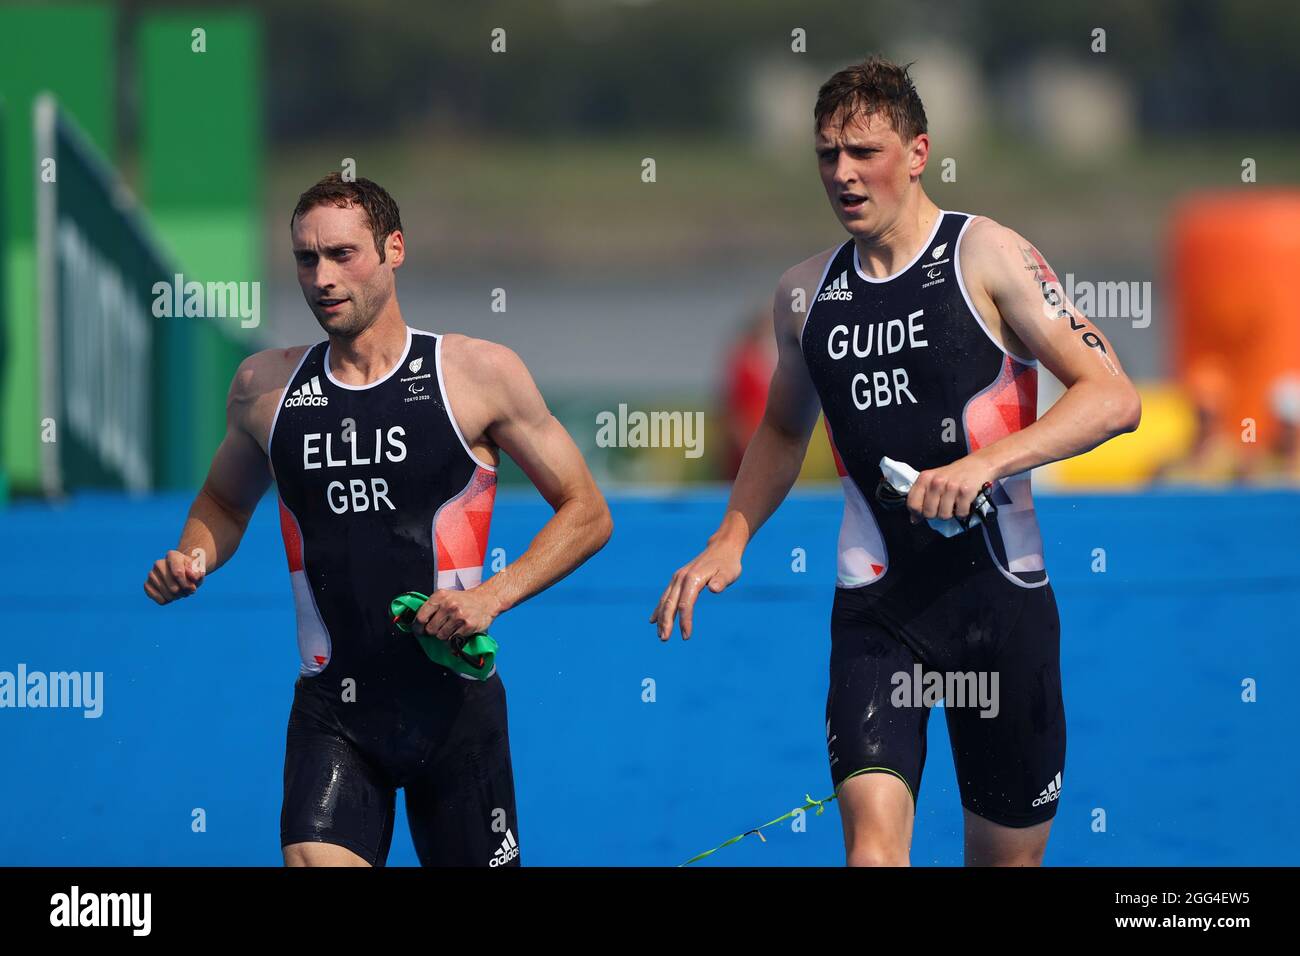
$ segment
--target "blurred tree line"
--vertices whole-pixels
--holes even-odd
[[[909,39],[938,39],[969,52],[991,83],[1011,83],[1026,58],[1057,54],[1087,60],[1094,27],[1106,29],[1106,64],[1135,89],[1139,122],[1148,132],[1300,130],[1300,4],[1287,0],[1098,0],[1084,5],[1030,0],[875,0],[863,4],[834,0],[490,0],[420,3],[409,0],[281,0],[260,5],[267,28],[268,132],[274,140],[419,131],[556,138],[593,131],[729,132],[743,122],[737,92],[753,63],[790,52],[791,29],[805,29],[809,61],[832,66],[851,62],[871,51],[905,50]],[[146,8],[194,9],[197,25],[213,0],[123,1],[125,17]],[[506,54],[489,51],[491,30],[506,29]]]

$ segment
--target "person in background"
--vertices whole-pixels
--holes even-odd
[[[720,400],[725,445],[723,453],[717,460],[721,478],[730,481],[736,477],[747,446],[762,419],[766,405],[770,380],[776,365],[777,351],[771,331],[771,315],[763,309],[753,309],[738,332],[727,353],[722,379],[723,391]]]

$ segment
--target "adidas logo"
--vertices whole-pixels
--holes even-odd
[[[937,260],[941,258],[946,249],[947,243],[944,242],[934,248],[931,254],[933,259]]]
[[[1041,806],[1053,801],[1057,800],[1060,794],[1062,783],[1061,773],[1058,772],[1055,777],[1032,803],[1032,806],[1037,807]]]
[[[508,829],[501,845],[495,852],[494,856],[489,862],[489,867],[498,867],[506,864],[518,857],[519,853],[518,845],[510,829]]]
[[[817,302],[829,300],[850,301],[853,296],[852,291],[848,289],[847,269],[839,277],[832,281],[817,298]]]
[[[328,404],[328,397],[322,395],[318,376],[313,376],[310,381],[305,383],[293,392],[291,396],[284,403],[284,408],[303,406],[324,406]]]

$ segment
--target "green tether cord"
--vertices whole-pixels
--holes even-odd
[[[426,634],[415,634],[427,657],[436,663],[456,672],[484,681],[492,673],[499,644],[487,633],[479,633],[465,639],[442,640]],[[428,596],[419,592],[409,591],[393,599],[389,608],[393,624],[404,633],[410,633],[415,615],[428,600]]]
[[[804,805],[795,809],[776,819],[747,831],[728,840],[716,847],[699,854],[682,863],[678,867],[683,867],[709,856],[721,849],[738,842],[751,833],[757,833],[762,841],[766,842],[760,831],[790,818],[796,813],[816,807],[816,815],[822,815],[826,804],[836,799],[835,793],[822,800],[814,800],[810,795],[806,794],[806,801]]]

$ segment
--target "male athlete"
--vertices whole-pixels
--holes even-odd
[[[694,602],[703,588],[719,593],[739,577],[744,546],[789,492],[799,470],[820,406],[846,494],[831,624],[830,685],[826,713],[831,774],[840,803],[848,865],[906,865],[925,754],[928,709],[897,690],[917,675],[980,675],[998,692],[995,706],[945,706],[965,818],[965,859],[968,865],[1040,865],[1062,784],[1066,734],[1059,673],[1059,621],[1031,496],[1030,469],[1081,453],[1139,424],[1140,401],[1105,336],[1064,300],[1057,277],[1032,244],[991,219],[938,209],[920,183],[931,152],[925,113],[906,69],[875,57],[833,75],[820,89],[815,109],[816,153],[824,189],[850,239],[786,271],[775,293],[774,320],[779,356],[762,423],[748,447],[722,523],[699,556],[676,572],[651,618],[666,641],[680,612],[682,637],[690,638]],[[883,455],[920,471],[902,507],[889,508],[876,499]],[[966,518],[986,481],[997,511],[994,521],[946,538],[925,519]],[[1058,402],[1036,422],[1037,366],[1040,361],[1068,387]]]
[[[404,237],[397,205],[381,187],[363,178],[347,183],[334,173],[303,193],[291,218],[292,245],[302,292],[329,340],[310,346],[262,351],[243,360],[230,387],[225,435],[175,549],[154,564],[144,588],[159,605],[194,593],[206,576],[231,558],[262,494],[274,478],[295,606],[302,664],[288,724],[280,839],[286,865],[384,865],[392,836],[396,787],[404,788],[412,840],[422,865],[517,866],[519,843],[503,684],[494,669],[485,681],[447,669],[427,657],[416,637],[394,628],[388,602],[408,590],[430,595],[416,616],[413,630],[446,641],[486,631],[497,616],[566,576],[605,544],[613,527],[607,506],[572,439],[550,413],[521,360],[506,347],[460,335],[423,333],[405,325],[395,291],[395,272],[404,262]],[[555,511],[527,550],[495,576],[481,580],[501,450],[513,457]]]

